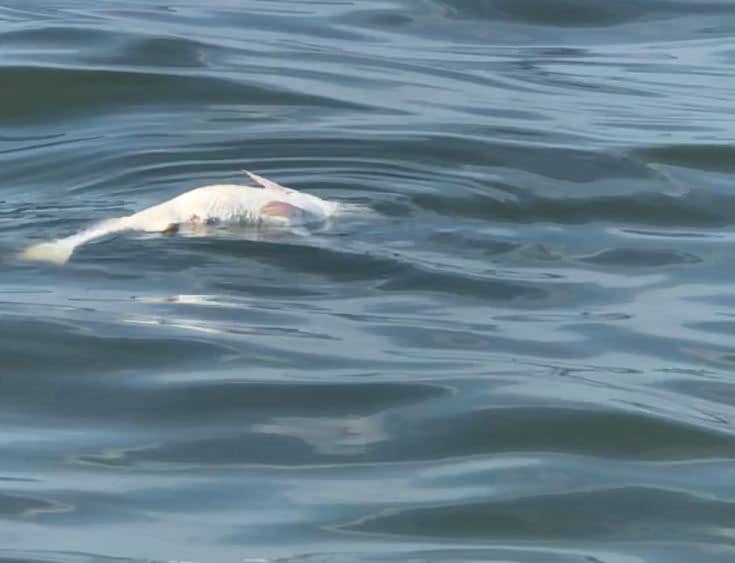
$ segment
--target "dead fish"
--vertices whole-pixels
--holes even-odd
[[[62,264],[67,261],[77,247],[89,241],[109,234],[127,231],[174,233],[183,225],[197,226],[211,223],[265,225],[285,227],[300,227],[324,223],[337,212],[340,204],[286,187],[248,171],[244,171],[258,187],[231,184],[211,185],[196,188],[171,199],[128,216],[107,219],[71,236],[29,246],[18,255],[23,260],[48,262]]]

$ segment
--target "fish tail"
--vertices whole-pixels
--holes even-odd
[[[91,227],[73,235],[47,242],[37,243],[26,248],[19,254],[19,258],[26,261],[38,261],[59,264],[63,264],[67,262],[77,247],[94,239],[132,228],[130,216],[126,216],[103,221]]]

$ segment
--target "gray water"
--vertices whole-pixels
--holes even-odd
[[[22,2],[9,0],[0,11],[0,562],[336,562],[703,563],[735,559],[735,265],[735,2],[711,0],[439,0],[145,2],[72,0]],[[133,212],[200,185],[242,181],[242,167],[319,196],[371,208],[308,234],[223,228],[206,237],[122,234],[85,245],[62,267],[18,262],[13,255],[29,243],[70,235],[98,220]]]

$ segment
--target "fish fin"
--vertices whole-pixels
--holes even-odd
[[[46,262],[61,265],[68,261],[74,249],[74,244],[69,244],[63,240],[58,240],[50,242],[38,243],[27,248],[17,256],[22,260],[29,261]]]
[[[247,170],[242,171],[254,182],[266,190],[268,190],[279,193],[284,194],[290,193],[295,191],[291,189],[281,185],[277,183],[255,174]]]
[[[290,223],[293,222],[299,222],[304,212],[299,208],[288,203],[280,201],[272,201],[267,203],[260,208],[260,214],[263,219],[281,221]]]

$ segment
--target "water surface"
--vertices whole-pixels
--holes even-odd
[[[28,3],[9,0],[0,11],[0,562],[24,563],[301,561],[336,562],[702,563],[732,561],[735,556],[735,306],[733,252],[735,145],[735,4],[716,0],[431,0],[171,2],[61,0]],[[296,188],[375,210],[373,216],[352,216],[308,236],[233,229],[206,238],[124,235],[85,245],[65,267],[19,263],[12,254],[30,242],[69,235],[96,220],[132,212],[202,184],[241,181],[244,167]]]

